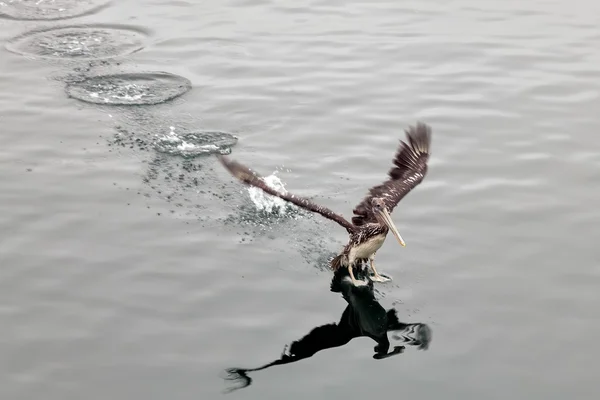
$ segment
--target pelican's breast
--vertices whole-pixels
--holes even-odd
[[[352,247],[349,258],[352,259],[368,258],[380,248],[383,244],[387,235],[382,233],[374,236],[370,237],[364,241]]]

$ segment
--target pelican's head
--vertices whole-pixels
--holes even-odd
[[[373,198],[371,202],[373,214],[374,214],[379,222],[385,224],[393,234],[401,245],[405,247],[405,243],[400,235],[392,220],[386,205],[384,201],[380,198]]]

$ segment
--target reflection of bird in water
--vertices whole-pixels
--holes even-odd
[[[404,323],[399,321],[395,309],[385,310],[375,298],[372,281],[366,286],[355,287],[346,269],[342,269],[335,272],[331,285],[331,291],[340,292],[348,304],[343,312],[339,322],[318,326],[301,339],[293,342],[285,348],[281,358],[256,368],[231,368],[226,370],[226,380],[234,381],[236,385],[226,390],[231,391],[246,387],[252,383],[252,379],[247,373],[266,369],[273,366],[293,363],[312,356],[322,350],[345,345],[355,338],[360,337],[369,337],[376,342],[373,358],[378,360],[383,359],[402,353],[405,347],[401,345],[397,345],[390,351],[389,331],[393,340],[397,340],[403,344],[415,346],[419,349],[427,349],[431,340],[431,331],[427,324],[421,323]],[[358,270],[354,272],[359,276],[365,272]]]
[[[375,254],[383,244],[388,232],[392,233],[403,247],[405,244],[391,218],[390,214],[399,201],[423,180],[427,171],[427,162],[430,154],[431,130],[429,126],[420,123],[415,127],[411,127],[406,132],[409,143],[401,142],[393,161],[394,165],[388,172],[389,179],[382,184],[371,188],[368,195],[353,210],[354,215],[351,222],[328,208],[318,205],[308,199],[287,193],[282,193],[268,186],[262,178],[247,167],[223,156],[217,156],[231,174],[246,184],[256,187],[271,195],[276,196],[306,210],[317,213],[336,222],[349,232],[349,241],[340,254],[331,261],[331,267],[335,270],[341,267],[347,267],[352,282],[356,285],[365,285],[365,281],[356,281],[353,272],[354,263],[368,259],[373,273],[372,280],[382,282],[391,280],[380,275],[375,268],[374,262]]]

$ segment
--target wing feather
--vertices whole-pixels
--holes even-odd
[[[328,208],[317,204],[308,199],[288,193],[281,193],[267,185],[261,176],[253,172],[247,167],[222,155],[216,155],[220,161],[231,174],[239,180],[246,184],[260,189],[269,194],[280,198],[306,210],[320,214],[326,218],[336,222],[350,232],[354,229],[354,226],[342,216],[334,212]]]
[[[371,200],[377,197],[383,200],[390,213],[403,197],[407,194],[423,180],[427,172],[427,163],[430,154],[431,134],[431,128],[423,123],[417,123],[416,127],[410,126],[406,132],[408,142],[401,141],[393,162],[394,166],[388,172],[389,179],[382,184],[371,188],[367,196],[353,210],[354,215],[352,219],[353,224],[357,226],[376,221],[371,206]]]

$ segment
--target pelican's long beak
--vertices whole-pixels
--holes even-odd
[[[383,220],[387,226],[402,246],[405,246],[405,243],[394,224],[388,211],[384,208],[380,213],[381,216]]]

